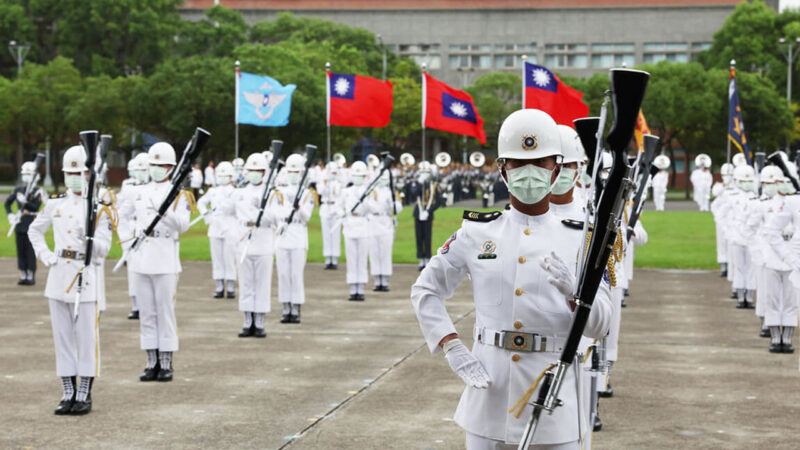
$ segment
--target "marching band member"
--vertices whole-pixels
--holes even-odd
[[[411,185],[409,196],[415,204],[413,212],[413,216],[415,221],[415,232],[417,251],[417,257],[419,261],[418,271],[424,269],[431,256],[432,225],[434,218],[434,212],[441,204],[441,194],[437,183],[433,178],[434,167],[427,161],[422,161],[419,165],[419,171],[417,179],[417,183]]]
[[[654,164],[659,170],[653,177],[651,183],[653,194],[653,199],[656,211],[664,211],[666,194],[669,182],[669,174],[667,171],[670,165],[670,159],[665,155],[658,155],[654,160]]]
[[[217,286],[213,298],[223,298],[226,290],[228,299],[235,298],[234,284],[236,279],[236,249],[240,238],[235,215],[235,204],[231,201],[235,191],[232,178],[234,174],[233,166],[227,160],[218,164],[215,174],[216,178],[216,185],[208,189],[206,193],[197,201],[197,207],[208,226],[207,236],[208,234],[212,266],[212,277]]]
[[[368,216],[372,212],[377,193],[374,191],[354,210],[366,188],[365,184],[368,173],[366,165],[360,161],[355,161],[349,169],[352,185],[344,189],[340,206],[340,210],[345,215],[343,221],[343,232],[345,240],[346,270],[346,280],[350,287],[349,301],[364,301],[364,287],[368,280],[367,264],[368,250],[371,232]]]
[[[33,186],[27,197],[25,192],[28,184],[36,174],[36,165],[32,160],[21,164],[21,178],[22,184],[15,187],[5,200],[5,207],[10,225],[14,227],[18,269],[21,273],[17,285],[35,285],[36,257],[28,235],[28,228],[33,221],[42,205],[46,200],[46,192],[38,186]],[[16,201],[18,214],[12,214],[11,205]]]
[[[99,317],[98,292],[96,288],[100,274],[92,263],[83,270],[83,289],[78,300],[75,291],[66,292],[82,267],[86,245],[85,227],[86,202],[82,197],[88,171],[85,164],[86,156],[83,146],[73,146],[66,151],[63,158],[62,169],[67,190],[65,194],[53,196],[30,226],[28,231],[33,248],[38,258],[49,270],[45,293],[48,298],[56,355],[56,371],[62,382],[63,397],[54,413],[58,415],[81,415],[89,413],[92,407],[91,388],[95,377],[99,376],[100,362],[98,325]],[[93,239],[92,258],[104,258],[111,246],[111,227],[108,215],[99,215]],[[45,241],[44,234],[52,224],[56,250],[51,251]],[[73,321],[73,307],[76,300],[80,301],[78,319]]]
[[[341,250],[341,236],[343,212],[338,205],[341,200],[344,187],[339,180],[339,168],[337,162],[331,161],[326,164],[324,176],[318,185],[320,189],[321,203],[319,210],[322,234],[323,254],[326,270],[334,270],[338,268],[338,261]]]
[[[371,214],[369,215],[370,241],[368,245],[369,253],[370,270],[374,280],[373,291],[389,292],[389,279],[392,274],[392,253],[395,235],[394,215],[402,211],[402,202],[398,199],[392,200],[392,193],[390,189],[390,173],[386,170],[381,177],[374,191],[375,195]]]

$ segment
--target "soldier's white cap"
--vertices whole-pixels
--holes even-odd
[[[367,176],[367,167],[365,163],[361,161],[354,161],[350,167],[350,176]]]
[[[725,176],[732,175],[734,169],[733,165],[729,163],[724,163],[720,169],[721,175]]]
[[[522,109],[512,113],[506,118],[501,126],[498,137],[498,159],[503,160],[507,158],[524,160],[537,159],[549,156],[563,156],[559,131],[556,122],[545,112],[535,109]]]
[[[754,181],[755,173],[754,169],[750,166],[745,164],[734,168],[733,175],[734,180],[739,181]]]
[[[732,162],[734,167],[738,167],[747,164],[746,158],[744,154],[742,153],[736,153],[732,158]]]
[[[336,162],[332,161],[330,161],[326,164],[325,169],[326,171],[330,172],[334,172],[339,170],[339,166]]]
[[[274,156],[272,151],[268,150],[265,151],[261,153],[265,158],[267,164],[268,164],[272,161],[273,157]]]
[[[68,173],[79,173],[87,170],[85,163],[86,161],[86,155],[83,146],[78,145],[68,148],[64,155],[62,162],[62,171]]]
[[[770,165],[763,168],[760,173],[760,181],[763,183],[772,183],[782,181],[783,177],[783,172],[776,166]]]
[[[580,162],[586,158],[584,149],[576,131],[567,125],[557,125],[560,136],[560,140],[563,157],[562,164]]]
[[[245,163],[245,162],[242,158],[238,158],[237,156],[232,162],[232,166],[235,168],[242,169]]]
[[[657,167],[657,168],[661,170],[665,170],[670,167],[671,162],[668,156],[661,154],[663,155],[658,155],[654,160],[653,165]]]
[[[263,153],[254,153],[249,155],[245,164],[244,167],[247,170],[266,170],[268,165],[267,159]]]
[[[711,164],[711,158],[706,154],[699,154],[695,159],[695,165],[700,168],[710,168]]]
[[[149,164],[158,165],[176,165],[176,157],[174,148],[169,144],[165,142],[158,142],[153,144],[148,151],[148,160]]]
[[[31,161],[26,161],[28,162],[23,163],[21,167],[21,174],[26,175],[32,175],[35,173],[36,169],[36,165],[35,163]]]
[[[296,153],[289,156],[286,161],[286,170],[292,172],[298,172],[302,171],[305,163],[305,157]]]
[[[148,161],[149,157],[148,157],[147,153],[139,153],[133,158],[131,160],[129,164],[129,169],[132,163],[132,170],[148,170]]]
[[[216,177],[223,176],[232,176],[234,171],[233,170],[233,166],[230,162],[226,161],[221,161],[223,162],[218,163],[216,167],[215,174]]]

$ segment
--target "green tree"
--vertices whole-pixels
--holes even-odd
[[[410,149],[419,148],[421,140],[421,84],[413,78],[393,78],[389,80],[393,83],[393,107],[390,125],[374,130],[374,136],[385,144],[387,149],[396,152],[395,156]]]
[[[487,137],[487,141],[484,147],[493,150],[497,148],[497,140],[500,127],[507,116],[521,107],[521,78],[517,73],[499,72],[484,75],[478,78],[473,85],[465,89],[473,98],[475,105],[484,121],[484,129]]]
[[[180,31],[177,39],[178,54],[186,56],[207,54],[219,57],[224,57],[232,55],[236,47],[248,42],[249,27],[239,11],[234,11],[218,5],[205,10],[206,18],[197,22],[181,21],[179,27]]]

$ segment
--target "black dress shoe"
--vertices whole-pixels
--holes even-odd
[[[747,303],[743,301],[738,301],[736,307],[738,309],[743,309],[747,308]]]
[[[769,329],[761,329],[759,335],[759,337],[766,338],[770,338],[771,336]]]
[[[130,320],[139,320],[139,311],[137,310],[132,310],[127,317]]]
[[[213,298],[223,298],[224,296],[224,292],[222,291],[217,291],[213,296]]]
[[[254,335],[254,326],[251,325],[250,327],[243,328],[241,332],[238,335],[239,338],[244,338],[249,337]]]
[[[326,266],[325,264],[324,270],[332,270],[333,266],[331,263],[326,263]]]
[[[378,285],[375,285],[372,290],[376,292],[378,291],[382,291],[382,286]]]
[[[90,393],[87,397],[86,401],[75,401],[69,413],[71,415],[84,415],[89,413],[92,408],[92,404],[91,395]]]
[[[725,271],[721,271],[720,276],[720,277],[725,278],[727,277],[727,270],[723,270]]]
[[[290,315],[289,323],[296,324],[297,324],[301,323],[300,316],[299,314],[295,315]]]
[[[255,328],[254,326],[253,331],[254,329],[252,336],[253,336],[257,338],[266,338],[267,336],[264,329],[262,328]]]
[[[594,432],[598,432],[601,431],[602,427],[602,422],[599,417],[600,416],[595,416],[593,423],[593,430]]]
[[[173,370],[171,369],[160,369],[157,376],[157,381],[162,382],[168,382],[172,381],[173,377]]]
[[[630,296],[629,289],[624,289],[624,297],[626,297]]]
[[[755,306],[753,302],[747,302],[746,300],[745,304],[745,308],[748,309],[755,309]]]
[[[348,299],[350,301],[354,301],[358,300],[357,298],[357,294],[350,294],[350,295]]]
[[[622,308],[626,308],[627,306],[627,304],[624,298],[624,296],[621,301],[621,306]]]
[[[733,299],[737,299],[738,297],[737,293],[734,291],[733,293],[732,291],[730,298]]]
[[[365,299],[365,298],[364,294],[356,294],[356,300],[359,301],[364,301]]]
[[[227,298],[230,299],[234,299],[235,297],[235,292],[231,291],[232,292],[227,292]]]
[[[160,368],[158,363],[154,368],[146,368],[140,376],[140,381],[145,382],[156,381]]]
[[[604,398],[609,398],[613,397],[613,390],[609,382],[605,391],[602,391],[598,392],[598,396]]]
[[[25,279],[19,279],[17,283],[17,285],[26,285],[27,280]]]
[[[281,323],[291,323],[292,317],[292,315],[290,314],[283,314],[281,319],[280,322]]]
[[[73,394],[72,398],[68,400],[62,400],[58,405],[54,412],[55,415],[65,415],[69,414],[75,401],[75,394]]]
[[[769,352],[772,353],[781,353],[783,352],[783,348],[782,344],[778,343],[770,343],[769,348]]]
[[[338,264],[331,264],[331,270],[338,270]]]
[[[388,286],[384,285],[385,286],[381,286],[381,291],[384,292],[389,292],[390,290]]]
[[[782,352],[783,353],[794,353],[794,349],[792,344],[790,343],[788,344],[781,344]]]

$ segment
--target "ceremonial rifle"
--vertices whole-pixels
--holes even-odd
[[[316,145],[306,144],[306,157],[304,167],[304,171],[297,190],[293,203],[292,210],[287,220],[287,227],[292,223],[294,216],[300,205],[301,199],[305,189],[305,183],[312,161],[314,154],[317,149]],[[286,228],[284,227],[280,234],[284,233]]]
[[[270,171],[268,176],[264,182],[264,186],[259,203],[259,210],[253,227],[250,228],[245,238],[246,240],[240,258],[240,262],[244,261],[247,254],[248,249],[251,242],[254,230],[260,226],[271,189],[272,182],[283,165],[283,161],[279,159],[283,145],[283,141],[277,140],[272,140],[271,145],[271,149],[273,156],[270,165]]]
[[[128,251],[124,252],[122,257],[111,272],[116,272],[125,262],[128,258],[131,252],[136,251],[145,237],[152,235],[155,228],[169,208],[181,192],[183,182],[191,171],[191,167],[194,160],[207,144],[212,134],[202,128],[197,127],[192,138],[188,144],[180,161],[180,164],[174,168],[174,172],[171,179],[172,184],[170,189],[159,208],[156,215],[146,229],[135,238]]]
[[[27,183],[25,188],[24,195],[27,202],[29,196],[36,185],[40,177],[39,175],[39,171],[44,163],[46,156],[42,153],[37,153],[35,159],[34,158],[35,170],[31,178]],[[18,224],[23,214],[29,214],[21,208],[23,208],[21,205],[20,207],[14,216],[14,220],[10,225],[10,227],[6,237],[10,237],[14,232],[16,224]]]
[[[611,69],[610,74],[611,96],[613,103],[614,122],[606,140],[613,155],[614,161],[594,217],[594,227],[586,261],[579,276],[578,291],[575,297],[576,308],[567,341],[559,359],[543,376],[537,401],[532,404],[533,411],[519,444],[518,450],[528,450],[543,410],[550,413],[563,403],[557,397],[568,369],[573,362],[591,310],[597,291],[602,280],[607,262],[612,250],[627,192],[633,183],[628,179],[630,169],[625,160],[625,153],[632,136],[649,77],[647,72],[624,69]]]
[[[652,162],[657,144],[659,140],[657,136],[646,134],[643,136],[644,142],[644,152],[639,156],[638,163],[638,171],[639,175],[638,180],[637,191],[634,197],[629,220],[627,224],[626,241],[630,241],[633,233],[634,227],[643,209],[644,203],[644,195],[650,178],[656,173],[658,169],[653,167]]]
[[[797,191],[800,191],[800,183],[796,177],[789,169],[779,152],[774,152],[767,157],[767,160],[778,167],[789,180]]]
[[[390,155],[386,155],[384,159],[382,168],[374,179],[372,180],[363,193],[356,204],[351,209],[350,213],[352,214],[357,208],[368,196],[374,189],[379,181],[384,172],[386,172],[390,168],[394,161],[394,157]],[[393,205],[394,203],[394,194],[392,194]],[[390,186],[391,184],[391,172],[390,174]]]

